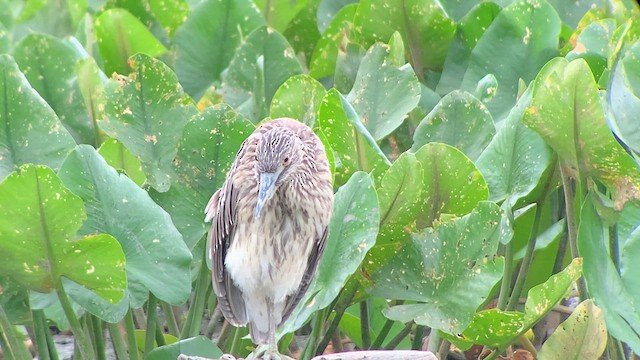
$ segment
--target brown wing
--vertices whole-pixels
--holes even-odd
[[[212,281],[214,290],[217,296],[218,305],[226,319],[235,326],[247,324],[247,318],[245,305],[241,290],[236,286],[226,270],[224,261],[234,236],[237,199],[238,195],[233,185],[232,176],[237,167],[237,163],[244,153],[245,141],[242,146],[223,186],[212,196],[206,209],[206,220],[212,220],[211,228],[209,232],[209,241],[211,248],[212,272]]]

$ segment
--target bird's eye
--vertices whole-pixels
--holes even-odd
[[[283,161],[283,165],[288,165],[290,160],[290,158],[289,157],[285,157]]]

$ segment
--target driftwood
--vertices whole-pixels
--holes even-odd
[[[433,353],[425,351],[403,350],[372,350],[368,351],[358,351],[338,353],[316,356],[311,360],[437,360],[437,357]],[[178,356],[178,360],[244,360],[242,359],[237,359],[231,355],[226,354],[218,359],[211,359],[199,357],[183,355]],[[246,360],[260,360],[258,359],[243,359]]]

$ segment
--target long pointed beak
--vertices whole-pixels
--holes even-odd
[[[276,189],[275,185],[278,178],[280,174],[280,171],[270,173],[261,173],[259,180],[260,182],[257,202],[255,210],[255,217],[259,218],[264,204],[272,195]]]

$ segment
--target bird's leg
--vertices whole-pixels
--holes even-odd
[[[268,330],[268,340],[267,349],[263,358],[265,360],[296,360],[284,355],[279,353],[276,339],[277,323],[274,311],[274,305],[271,299],[267,298],[266,301],[267,306]]]

